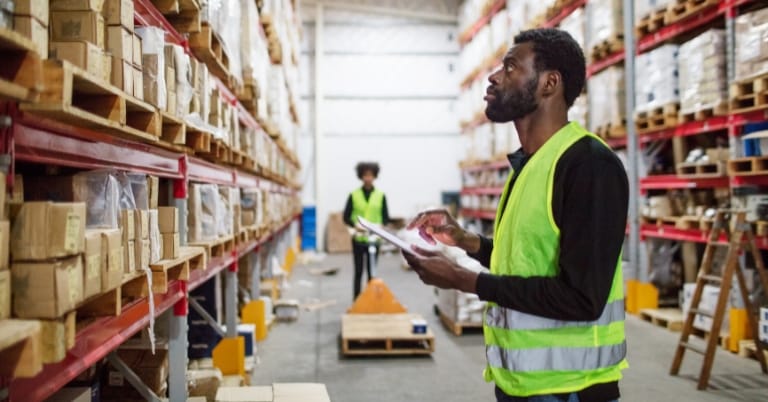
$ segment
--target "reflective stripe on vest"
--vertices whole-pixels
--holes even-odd
[[[499,328],[523,330],[531,330],[550,329],[570,327],[583,327],[597,325],[606,325],[616,322],[623,321],[625,317],[625,312],[624,299],[619,299],[606,305],[601,315],[597,320],[588,322],[568,321],[554,320],[524,313],[518,311],[497,306],[490,306],[487,308],[485,320],[486,325]]]
[[[597,347],[565,348],[507,349],[492,345],[487,347],[488,364],[492,367],[502,368],[506,370],[517,372],[552,371],[571,371],[594,370],[618,365],[626,356],[626,342],[618,344]]]

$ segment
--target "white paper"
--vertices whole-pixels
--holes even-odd
[[[403,250],[415,255],[419,255],[411,249],[411,244],[384,229],[381,226],[371,222],[361,217],[358,217],[358,221],[361,225],[375,234],[388,241]]]

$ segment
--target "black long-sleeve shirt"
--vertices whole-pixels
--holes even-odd
[[[623,244],[628,208],[628,180],[622,163],[610,150],[593,138],[587,137],[578,141],[562,155],[555,168],[552,202],[553,218],[560,229],[559,272],[555,277],[533,277],[501,276],[481,273],[477,279],[476,292],[481,299],[494,302],[503,307],[552,319],[575,321],[592,321],[599,317],[606,304],[611,288],[617,261]],[[618,382],[599,384],[580,392],[580,399],[585,402],[601,402],[619,398]],[[480,251],[469,255],[488,267],[493,246],[493,240],[482,237]],[[514,170],[513,185],[529,158],[521,150],[508,156]]]
[[[356,222],[352,222],[352,213],[353,207],[352,194],[350,194],[347,199],[346,204],[343,215],[344,222],[351,227],[355,226]],[[390,219],[387,205],[386,196],[384,196],[382,202],[382,223],[385,225],[389,223]],[[370,196],[374,189],[375,188],[368,190],[362,187],[365,199],[369,200]]]

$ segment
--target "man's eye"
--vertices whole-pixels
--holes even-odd
[[[510,64],[509,64],[504,67],[506,72],[512,72],[514,69],[514,65]]]

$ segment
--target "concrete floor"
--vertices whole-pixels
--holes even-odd
[[[302,311],[297,322],[276,324],[265,341],[259,345],[258,362],[253,375],[253,385],[262,385],[277,382],[317,382],[326,383],[332,402],[437,401],[494,401],[493,386],[484,382],[481,375],[485,362],[482,333],[476,332],[457,337],[447,331],[433,312],[434,296],[432,288],[423,285],[415,274],[400,268],[400,255],[386,255],[381,257],[378,273],[409,311],[423,315],[435,335],[436,350],[431,357],[355,358],[339,358],[340,317],[352,302],[352,255],[330,255],[322,263],[306,266],[297,266],[284,297],[305,302],[311,300],[337,300],[335,305],[312,312]],[[673,377],[667,374],[679,335],[629,316],[626,323],[629,348],[628,357],[630,366],[620,384],[623,401],[768,401],[768,375],[761,374],[758,363],[723,351],[717,353],[709,392],[696,391],[695,382],[701,363],[701,356],[692,352],[686,353],[681,376]],[[309,275],[308,268],[340,267],[339,273],[333,276]]]

